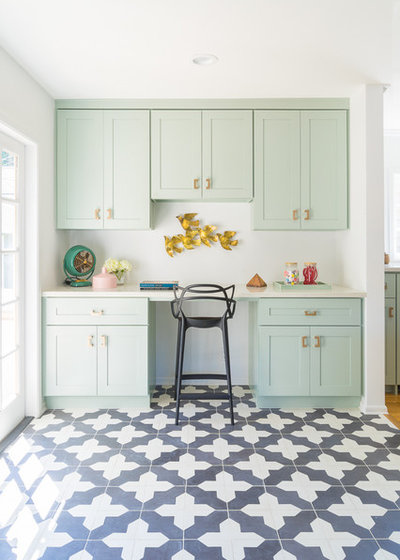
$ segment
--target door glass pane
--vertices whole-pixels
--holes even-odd
[[[15,397],[19,393],[18,380],[18,352],[15,352],[8,356],[7,356],[1,360],[2,375],[1,384],[1,398],[2,396],[1,408],[6,407]]]
[[[2,175],[1,188],[2,196],[5,198],[16,199],[17,168],[17,156],[8,151],[3,149],[1,153]]]
[[[2,249],[8,250],[12,250],[16,248],[17,241],[16,230],[17,219],[16,214],[17,209],[15,204],[8,203],[2,203]]]
[[[18,305],[15,303],[9,304],[2,307],[2,357],[9,353],[17,347],[17,311]]]
[[[17,255],[13,253],[3,253],[2,256],[2,303],[6,303],[15,300],[17,295],[16,276],[16,267]]]

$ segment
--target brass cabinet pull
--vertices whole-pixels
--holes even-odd
[[[389,307],[389,318],[394,318],[394,307]]]
[[[109,208],[107,210],[107,218],[109,221],[112,217],[112,210],[113,209]]]
[[[315,342],[315,346],[313,347],[317,348],[320,348],[320,336],[314,336]]]
[[[307,348],[307,336],[302,336],[302,346],[303,348]]]
[[[298,210],[296,209],[292,211],[292,218],[294,221],[298,220]]]
[[[88,345],[90,348],[94,346],[93,339],[94,338],[93,335],[89,335],[88,338]]]
[[[388,286],[387,287],[387,282],[385,282],[384,287],[385,290],[387,290]]]
[[[199,179],[197,178],[195,179],[194,180],[194,189],[198,189],[199,187],[199,183],[198,185]]]
[[[306,209],[304,210],[305,216],[304,220],[306,221],[310,220],[310,210],[308,209]]]
[[[96,208],[94,214],[95,214],[95,218],[96,220],[100,220],[100,208]]]
[[[316,310],[312,311],[309,311],[305,310],[304,312],[305,316],[315,316],[317,315],[317,311]]]
[[[100,346],[102,347],[106,347],[107,345],[107,337],[105,335],[101,335],[100,339],[101,341],[101,342]]]
[[[211,187],[211,180],[212,179],[208,178],[206,180],[206,188],[208,191]]]
[[[102,310],[97,311],[95,310],[91,310],[90,314],[93,316],[99,316],[103,315],[104,311]]]

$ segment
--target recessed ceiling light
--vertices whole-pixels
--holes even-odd
[[[197,54],[199,55],[195,55],[193,59],[193,63],[199,65],[210,65],[214,64],[218,62],[218,58],[215,55],[211,54]]]

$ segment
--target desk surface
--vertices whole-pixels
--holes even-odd
[[[284,291],[275,290],[272,285],[265,288],[248,288],[243,284],[237,284],[235,292],[235,300],[256,300],[262,298],[362,298],[366,297],[366,293],[361,291],[335,285],[330,289],[319,289]],[[112,290],[94,290],[90,287],[84,287],[76,288],[64,285],[43,291],[43,297],[128,297],[148,298],[151,301],[170,301],[173,297],[173,291],[140,290],[138,285],[127,285],[119,286]]]

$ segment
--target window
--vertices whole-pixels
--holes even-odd
[[[22,145],[10,138],[0,134],[0,227],[1,231],[0,264],[1,289],[0,298],[1,313],[0,338],[0,421],[2,428],[0,432],[0,440],[3,434],[3,427],[8,431],[14,427],[24,416],[24,391],[22,374],[23,364],[22,350],[23,334],[22,308],[23,304],[23,282],[22,227],[23,161],[24,149]]]

